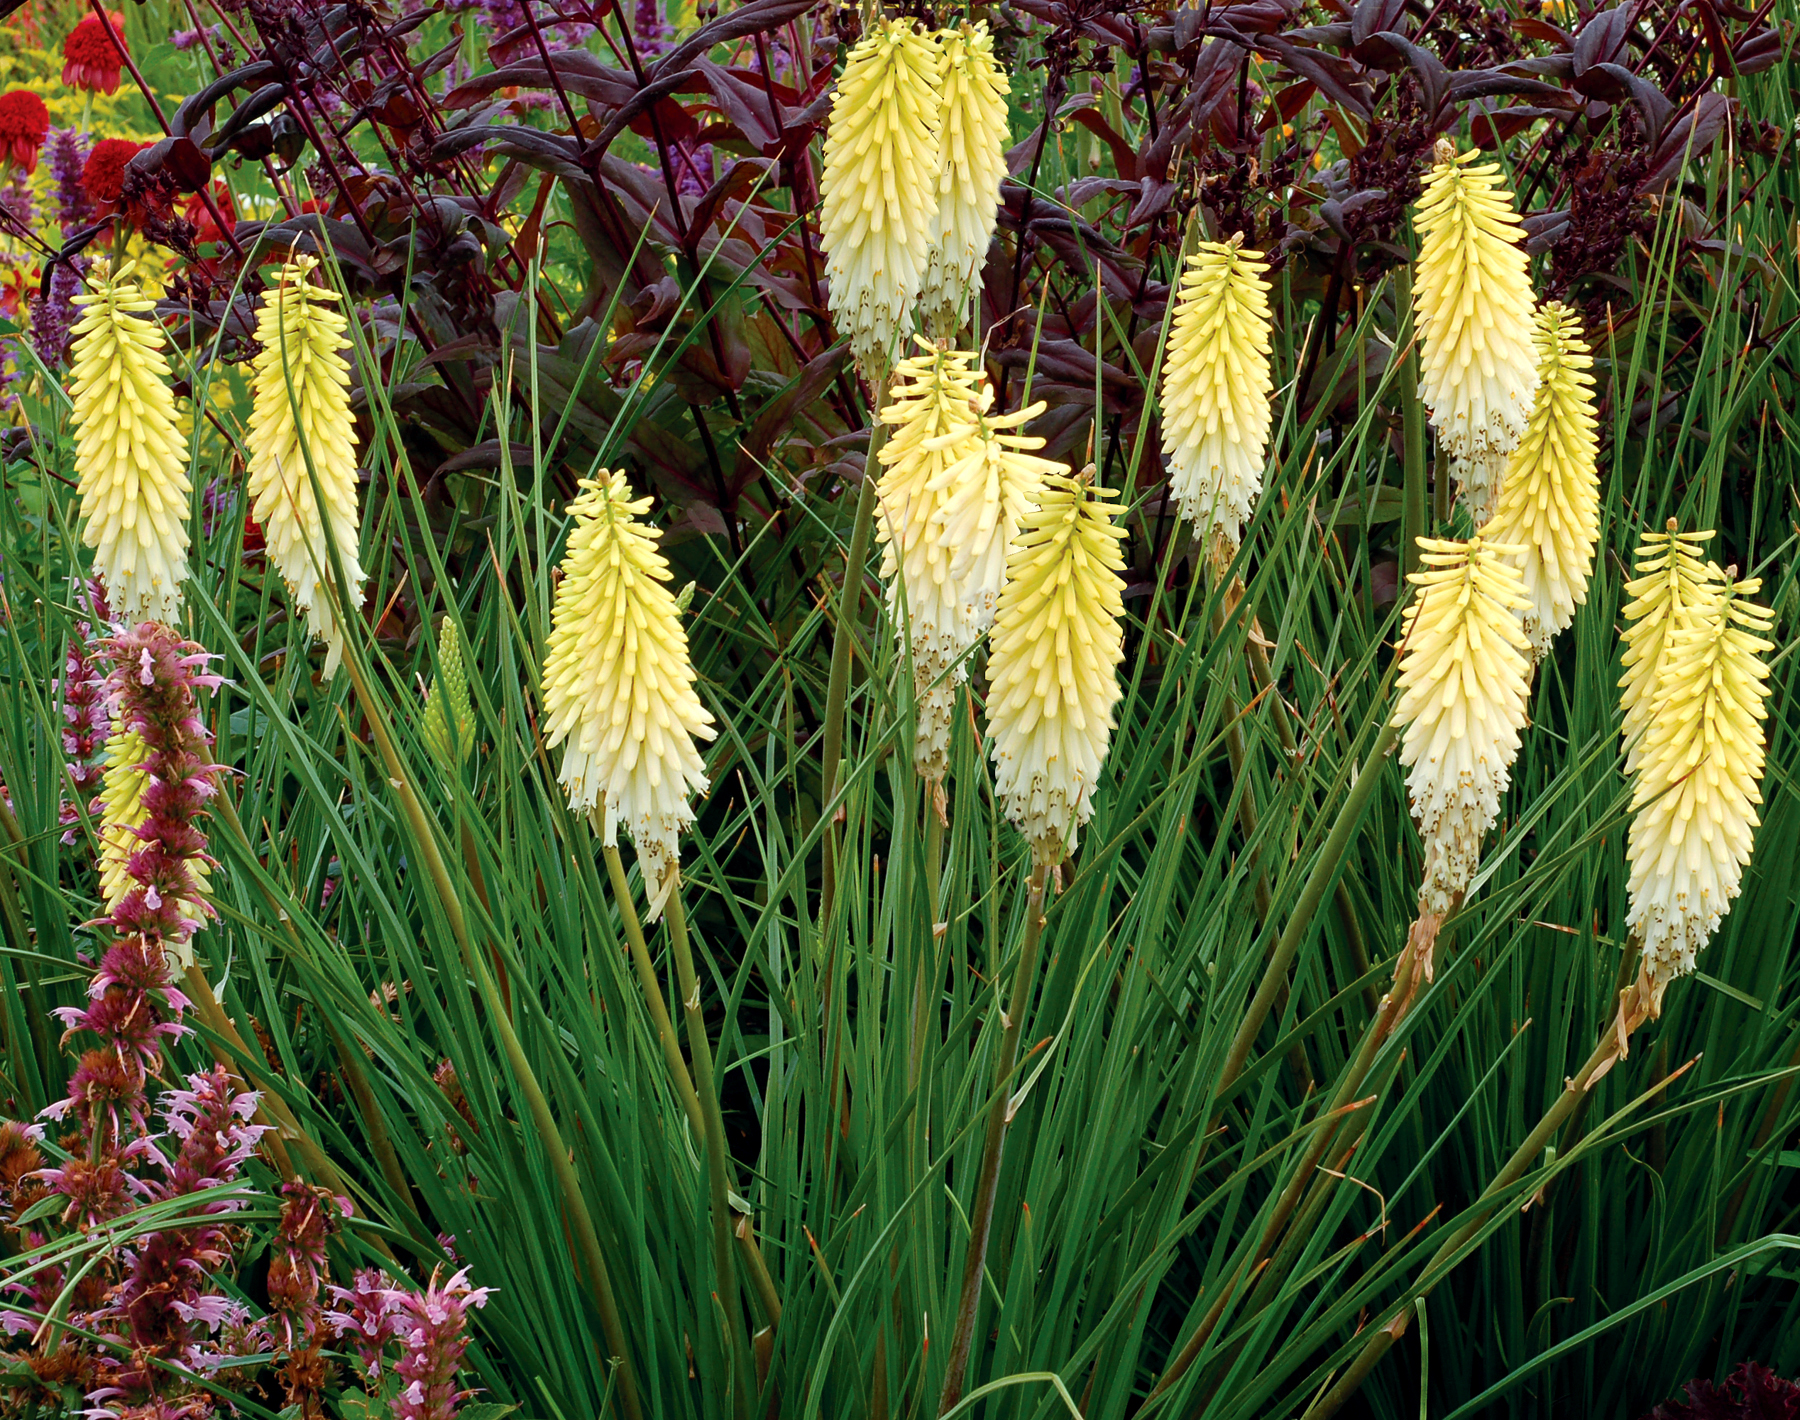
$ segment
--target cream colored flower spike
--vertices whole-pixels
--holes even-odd
[[[1524,628],[1536,659],[1546,655],[1555,635],[1571,624],[1576,608],[1585,602],[1599,524],[1596,420],[1589,348],[1581,338],[1579,317],[1561,303],[1551,302],[1538,313],[1534,341],[1539,361],[1539,384],[1526,434],[1510,459],[1497,511],[1481,534],[1490,542],[1521,545],[1526,551],[1518,561],[1529,605],[1523,613]]]
[[[1477,866],[1482,838],[1495,821],[1527,719],[1527,645],[1516,614],[1526,606],[1521,579],[1513,564],[1520,550],[1476,537],[1466,543],[1419,538],[1423,568],[1408,578],[1420,590],[1406,612],[1395,723],[1405,729],[1400,759],[1407,768],[1412,809],[1424,843],[1424,873],[1419,898],[1421,917],[1443,918],[1466,888]]]
[[[994,397],[991,387],[983,386],[975,439],[960,460],[947,466],[941,474],[943,506],[938,514],[942,538],[952,551],[951,577],[964,599],[964,613],[977,635],[991,627],[1005,578],[1007,555],[1018,534],[1024,513],[1038,502],[1046,475],[1066,471],[1066,465],[1028,453],[1045,445],[1043,438],[1011,432],[1044,412],[1043,401],[1001,416],[988,413]]]
[[[939,338],[954,339],[967,321],[995,229],[1008,135],[1007,105],[1008,79],[994,59],[992,42],[985,20],[972,26],[967,23],[939,32],[944,58],[940,118],[940,164],[935,212],[927,235],[928,260],[918,306],[927,330]]]
[[[1648,722],[1635,790],[1627,853],[1631,869],[1628,925],[1643,941],[1643,964],[1658,1000],[1670,979],[1694,971],[1696,959],[1740,891],[1742,870],[1751,857],[1764,760],[1763,728],[1769,670],[1762,656],[1773,646],[1762,634],[1772,625],[1772,612],[1748,600],[1761,588],[1759,579],[1736,580],[1728,573],[1712,585],[1683,622],[1671,629],[1669,649],[1659,663],[1656,712]]]
[[[331,544],[341,563],[351,615],[359,608],[365,574],[360,562],[355,439],[350,409],[347,320],[335,307],[339,293],[312,282],[318,259],[303,255],[284,265],[264,294],[256,337],[261,348],[253,364],[254,405],[248,432],[248,484],[254,518],[263,528],[269,560],[285,581],[296,609],[305,611],[309,633],[327,642],[326,675],[334,674],[341,660],[344,636],[336,616]]]
[[[592,812],[606,846],[615,846],[622,823],[636,848],[653,921],[679,881],[679,835],[694,821],[689,796],[707,790],[706,772],[695,742],[714,738],[713,717],[697,697],[687,638],[674,597],[668,591],[669,565],[656,549],[657,531],[639,520],[652,507],[650,498],[632,500],[624,474],[601,470],[597,480],[584,480],[568,510],[572,521],[557,590],[542,680],[547,746],[565,745],[559,779],[575,812]]]
[[[1426,179],[1413,222],[1423,239],[1413,289],[1422,349],[1420,396],[1427,405],[1442,448],[1452,456],[1460,494],[1478,527],[1487,520],[1500,491],[1506,460],[1525,431],[1539,376],[1531,339],[1535,306],[1521,224],[1496,163],[1477,164],[1479,149],[1457,155],[1449,140],[1439,140],[1437,164]]]
[[[1619,683],[1623,716],[1622,735],[1626,750],[1626,773],[1635,773],[1641,760],[1643,738],[1657,710],[1665,658],[1672,643],[1671,632],[1686,625],[1694,610],[1711,596],[1717,568],[1702,561],[1701,550],[1714,534],[1711,530],[1681,534],[1672,518],[1664,533],[1647,536],[1637,550],[1635,562],[1636,578],[1625,583],[1625,593],[1632,598],[1621,610],[1629,625],[1624,634],[1623,675]]]
[[[1006,584],[1000,598],[990,644],[988,713],[997,800],[1032,846],[1035,863],[1053,867],[1075,849],[1108,748],[1120,691],[1116,670],[1123,657],[1123,529],[1113,523],[1122,508],[1105,489],[1089,483],[1091,467],[1080,478],[1061,472],[1046,477],[1038,506],[1024,515],[1022,531],[1008,556]]]
[[[1227,564],[1240,546],[1243,528],[1260,490],[1270,426],[1270,314],[1266,263],[1258,252],[1241,250],[1233,243],[1202,242],[1190,258],[1172,324],[1162,379],[1163,449],[1169,460],[1172,493],[1180,500],[1180,512],[1205,536],[1215,560]]]
[[[938,205],[940,84],[943,56],[935,36],[920,32],[910,19],[879,20],[851,50],[834,98],[825,144],[822,179],[821,242],[826,253],[830,308],[864,375],[875,387],[885,383],[922,285],[928,259],[928,234]]]
[[[876,534],[884,550],[882,569],[892,624],[903,654],[910,646],[918,713],[914,750],[915,768],[928,782],[941,782],[947,771],[949,739],[958,684],[967,678],[961,661],[980,633],[968,612],[969,599],[953,573],[955,546],[947,537],[943,515],[953,489],[947,472],[966,465],[979,446],[978,417],[985,379],[972,365],[977,355],[934,347],[920,338],[921,353],[901,361],[894,374],[892,401],[879,414],[896,433],[881,447]]]
[[[172,624],[179,618],[182,582],[187,578],[189,484],[186,443],[177,426],[161,326],[144,316],[155,308],[132,279],[129,263],[114,278],[99,277],[93,290],[73,297],[84,310],[73,332],[71,375],[83,543],[95,550],[94,571],[103,582],[115,616],[133,623],[150,619]]]

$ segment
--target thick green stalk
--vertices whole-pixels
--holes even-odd
[[[840,788],[840,773],[851,657],[877,503],[876,486],[879,473],[879,453],[886,437],[886,427],[876,416],[870,431],[868,451],[851,533],[844,581],[834,633],[833,652],[828,680],[821,761],[822,811],[831,813]],[[838,837],[835,823],[827,823],[823,841],[820,922],[822,928],[828,922],[835,897]]]
[[[475,949],[464,912],[436,838],[434,827],[412,785],[353,650],[341,663],[349,674],[394,788],[469,974],[474,978],[561,1192],[576,1243],[590,1276],[594,1302],[617,1372],[618,1394],[629,1420],[643,1420],[638,1391],[619,1309],[593,1219],[575,1171],[573,1161],[541,1086],[509,1018],[481,954]]]
[[[1478,1232],[1497,1205],[1499,1195],[1525,1175],[1542,1154],[1542,1150],[1587,1091],[1594,1078],[1618,1056],[1620,1048],[1616,1024],[1609,1021],[1589,1059],[1576,1076],[1566,1082],[1564,1089],[1468,1212],[1468,1218],[1435,1253],[1398,1313],[1373,1333],[1345,1374],[1305,1412],[1304,1420],[1327,1420],[1357,1391],[1368,1374],[1405,1331],[1420,1303],[1451,1268],[1450,1260]]]
[[[609,879],[625,930],[631,956],[675,1091],[696,1135],[705,1138],[706,1123],[700,1102],[681,1051],[629,887],[620,853],[616,845],[604,845],[603,852]]]
[[[1419,394],[1419,353],[1416,335],[1407,345],[1399,376],[1396,397],[1401,406],[1403,422],[1403,511],[1401,561],[1402,579],[1417,570],[1419,553],[1417,538],[1428,533],[1425,440],[1425,412]],[[1404,311],[1411,303],[1411,276],[1409,268],[1402,264],[1396,274],[1396,301]],[[1406,587],[1403,579],[1399,592],[1403,595]]]
[[[679,884],[668,895],[666,910],[687,1036],[703,1118],[717,1294],[725,1326],[727,1347],[735,1359],[741,1348],[740,1316],[732,1241],[732,1218],[729,1200],[729,1159],[710,1043],[706,1031],[699,986],[692,957]],[[734,1409],[740,1416],[748,1409],[744,1390],[749,1373],[734,1365],[735,1386]]]
[[[956,1407],[964,1392],[997,1193],[999,1169],[1011,1110],[1011,1076],[1016,1065],[1024,1014],[1032,984],[1043,924],[1043,903],[1047,868],[1034,862],[1029,881],[1025,935],[1006,1010],[993,1096],[989,1109],[983,1155],[971,1217],[971,1234],[966,1257],[957,1317],[938,1414],[943,1415]]]

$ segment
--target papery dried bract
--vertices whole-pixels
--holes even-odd
[[[614,846],[622,823],[637,849],[653,921],[679,880],[679,834],[694,821],[689,795],[705,791],[708,781],[695,741],[714,738],[713,717],[698,700],[686,633],[668,586],[668,563],[656,550],[657,531],[639,520],[652,507],[650,498],[633,500],[623,474],[602,469],[596,480],[583,480],[569,511],[571,523],[543,671],[546,744],[564,747],[560,778],[573,810],[593,813],[606,845]]]
[[[1054,867],[1077,846],[1079,828],[1088,820],[1121,693],[1116,670],[1123,657],[1123,530],[1113,522],[1121,508],[1103,488],[1061,472],[1045,479],[1038,506],[1027,512],[1007,560],[1007,578],[991,633],[988,710],[997,801],[1031,844],[1035,863]]]

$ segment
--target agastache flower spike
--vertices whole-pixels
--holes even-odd
[[[1123,657],[1123,530],[1113,522],[1122,507],[1094,482],[1091,464],[1081,477],[1060,473],[1046,476],[1037,507],[1027,513],[1007,559],[1007,575],[991,637],[988,710],[997,800],[1033,847],[1034,863],[1053,868],[1075,849],[1107,751],[1120,689],[1116,670]]]
[[[1734,567],[1721,576],[1669,635],[1669,644],[1657,667],[1656,710],[1645,727],[1626,856],[1631,866],[1628,926],[1643,942],[1643,971],[1650,981],[1655,1009],[1670,979],[1694,971],[1696,958],[1740,891],[1742,871],[1751,858],[1763,766],[1768,667],[1763,657],[1774,645],[1762,635],[1772,627],[1773,613],[1748,599],[1760,590],[1760,579],[1736,579]]]
[[[284,579],[296,607],[305,612],[310,633],[327,641],[326,675],[336,672],[345,645],[334,605],[333,546],[343,569],[347,613],[355,614],[365,575],[359,560],[355,437],[350,413],[347,319],[333,307],[340,294],[311,281],[318,259],[299,255],[281,268],[275,283],[266,290],[256,335],[261,349],[254,362],[254,407],[248,431],[248,481],[253,517],[263,530],[268,557]]]
[[[93,291],[72,297],[83,312],[74,329],[71,370],[83,544],[95,549],[95,568],[120,619],[174,621],[180,610],[180,585],[187,576],[189,482],[185,441],[178,429],[161,326],[145,317],[155,306],[132,281],[129,263],[114,277],[100,276]]]
[[[1465,543],[1419,538],[1423,568],[1408,578],[1420,591],[1406,612],[1395,723],[1405,730],[1400,758],[1407,769],[1412,810],[1424,842],[1424,869],[1413,941],[1421,953],[1424,979],[1432,979],[1431,949],[1439,924],[1455,907],[1477,867],[1481,839],[1495,821],[1527,719],[1527,645],[1516,615],[1526,606],[1521,579],[1513,564],[1521,550],[1477,537]]]
[[[1024,514],[1038,502],[1046,475],[1066,471],[1066,465],[1031,454],[1045,444],[1044,438],[1012,432],[1044,412],[1043,401],[1003,415],[989,414],[995,392],[983,383],[973,442],[963,445],[961,457],[937,475],[943,486],[938,520],[941,540],[952,549],[950,576],[965,598],[964,613],[976,635],[991,627],[1005,579],[1007,554],[1018,534]]]
[[[1243,527],[1259,494],[1271,419],[1270,314],[1266,263],[1258,252],[1241,250],[1236,242],[1202,242],[1190,258],[1171,328],[1162,381],[1163,445],[1170,462],[1171,492],[1180,500],[1180,511],[1203,535],[1210,530],[1209,551],[1218,566],[1228,564],[1240,545]]]
[[[965,324],[995,230],[1001,181],[1005,176],[1008,78],[995,60],[986,22],[966,23],[939,33],[943,57],[942,98],[939,114],[940,169],[936,187],[937,204],[927,236],[928,259],[918,305],[926,327],[937,337],[952,339]]]
[[[614,846],[622,822],[637,848],[653,921],[679,880],[679,834],[694,821],[689,795],[707,789],[704,764],[694,741],[714,738],[713,717],[697,697],[687,637],[668,587],[668,563],[656,550],[657,531],[639,520],[652,507],[650,498],[633,500],[623,474],[601,470],[598,480],[584,480],[570,509],[571,523],[543,671],[546,743],[553,748],[567,740],[559,776],[573,810],[593,812],[605,845]]]
[[[1496,514],[1481,533],[1492,542],[1521,545],[1525,550],[1519,564],[1529,605],[1523,613],[1524,628],[1536,659],[1546,655],[1555,635],[1572,623],[1576,608],[1584,603],[1599,527],[1596,420],[1589,348],[1581,338],[1579,316],[1559,302],[1551,302],[1538,313],[1533,342],[1539,358],[1539,384],[1526,434],[1510,459]]]
[[[1522,227],[1497,163],[1477,164],[1479,149],[1459,154],[1447,138],[1437,144],[1437,163],[1425,180],[1414,223],[1423,238],[1413,291],[1422,349],[1420,396],[1427,406],[1442,447],[1452,456],[1460,493],[1478,527],[1490,517],[1507,458],[1524,432],[1539,376],[1531,344],[1534,304]]]
[[[944,474],[974,452],[982,375],[969,367],[977,355],[936,348],[920,338],[921,352],[900,362],[895,373],[892,402],[880,411],[882,419],[897,431],[881,448],[876,531],[884,550],[882,569],[893,627],[903,652],[910,646],[918,708],[913,760],[918,773],[930,783],[941,783],[946,773],[956,684],[967,677],[961,661],[979,634],[967,614],[968,600],[952,574],[955,546],[946,538],[942,515],[951,488]]]
[[[834,98],[825,145],[821,190],[821,243],[827,255],[830,307],[839,327],[847,333],[856,362],[873,387],[883,385],[928,266],[930,230],[938,207],[940,86],[943,57],[935,36],[923,34],[910,19],[880,19],[852,48]]]
[[[1659,709],[1665,660],[1673,643],[1671,634],[1685,625],[1713,594],[1718,568],[1702,561],[1701,550],[1714,534],[1712,530],[1681,534],[1674,519],[1669,520],[1664,533],[1646,536],[1637,550],[1635,561],[1636,578],[1625,583],[1624,590],[1632,599],[1621,610],[1629,625],[1624,633],[1623,676],[1619,682],[1627,774],[1635,773],[1641,760],[1646,732]]]
[[[473,1392],[457,1388],[456,1375],[467,1344],[467,1311],[484,1306],[491,1289],[469,1287],[466,1267],[440,1285],[435,1272],[423,1293],[395,1291],[396,1327],[402,1343],[402,1356],[395,1369],[404,1384],[393,1411],[398,1420],[453,1420],[460,1402]]]

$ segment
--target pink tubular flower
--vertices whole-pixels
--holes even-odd
[[[403,1294],[393,1289],[393,1279],[384,1272],[373,1268],[357,1270],[351,1288],[329,1287],[330,1294],[338,1309],[325,1312],[323,1318],[339,1339],[353,1345],[361,1362],[363,1379],[371,1385],[380,1379],[385,1347],[397,1336],[400,1312],[399,1297]]]
[[[318,1316],[318,1298],[326,1270],[326,1247],[328,1239],[339,1231],[343,1221],[354,1213],[349,1200],[296,1179],[284,1185],[276,1249],[270,1265],[267,1285],[272,1309],[280,1316],[286,1346],[297,1349],[313,1345],[312,1333]]]
[[[69,640],[62,686],[64,724],[63,743],[71,781],[78,799],[85,801],[98,793],[103,776],[103,766],[97,762],[110,730],[104,680],[89,657],[90,625],[86,622],[77,622]],[[72,844],[78,816],[75,802],[64,801],[59,818],[65,829],[62,842]]]
[[[463,1268],[440,1287],[436,1270],[423,1293],[392,1291],[399,1313],[398,1330],[403,1352],[396,1369],[404,1384],[394,1411],[397,1420],[452,1420],[461,1401],[474,1392],[456,1389],[456,1374],[467,1343],[467,1310],[484,1306],[491,1289],[468,1287],[468,1269]]]

